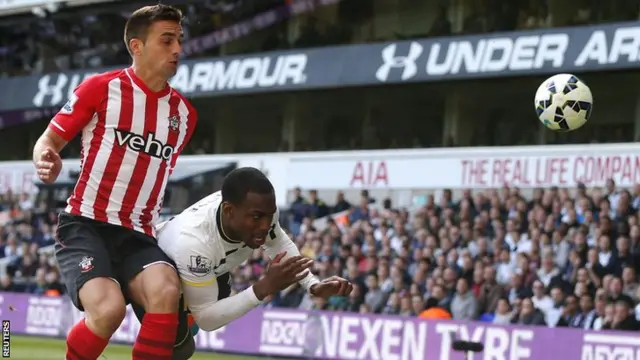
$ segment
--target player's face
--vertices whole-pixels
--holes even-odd
[[[233,206],[230,212],[231,214],[229,221],[235,235],[249,247],[253,249],[258,248],[264,244],[272,223],[273,216],[277,209],[274,194],[265,194],[249,193],[244,201],[241,205]]]
[[[172,21],[157,21],[150,26],[148,31],[143,53],[145,63],[150,69],[168,79],[176,74],[180,55],[182,50],[181,45],[183,34],[182,28],[179,23]]]

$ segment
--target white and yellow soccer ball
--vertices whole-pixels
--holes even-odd
[[[548,128],[552,130],[564,132],[576,130],[584,125],[591,116],[593,104],[593,100],[592,93],[589,87],[577,77],[571,74],[557,74],[544,81],[539,87],[535,96],[535,107],[539,120]]]

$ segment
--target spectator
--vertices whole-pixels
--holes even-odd
[[[376,274],[369,274],[366,281],[367,291],[365,295],[365,304],[367,304],[371,312],[378,313],[382,311],[385,304],[387,300],[387,295],[379,288],[378,278]]]
[[[383,310],[383,314],[390,315],[396,315],[400,313],[400,298],[399,294],[394,292],[389,295],[387,302],[384,309]]]
[[[601,330],[603,325],[604,317],[606,313],[607,300],[605,292],[603,289],[599,289],[595,295],[595,312],[596,318],[590,328],[585,327],[585,329]]]
[[[337,193],[337,197],[335,205],[333,206],[332,213],[337,213],[350,209],[352,206],[349,202],[345,200],[344,193],[345,192],[340,191]]]
[[[495,315],[492,321],[495,324],[505,325],[510,324],[513,317],[513,310],[509,302],[508,298],[503,297],[498,300]]]
[[[592,329],[595,321],[597,317],[597,311],[594,307],[594,302],[592,296],[589,294],[583,294],[580,298],[580,312],[576,318],[570,326],[587,330]]]
[[[453,320],[472,320],[476,318],[478,314],[477,313],[478,308],[477,301],[473,293],[470,291],[468,282],[464,277],[457,280],[456,292],[451,303],[451,312]]]
[[[615,304],[610,302],[605,307],[604,311],[604,315],[598,318],[594,324],[594,329],[599,330],[603,329],[608,330],[612,329],[614,321],[615,309]]]
[[[541,268],[537,272],[537,278],[543,283],[544,287],[548,287],[551,285],[551,281],[557,276],[561,274],[559,270],[554,263],[555,258],[553,254],[550,250],[547,250],[543,256],[542,264]]]
[[[12,279],[9,275],[5,275],[0,278],[0,290],[3,291],[9,292],[18,291],[20,290],[14,283]]]
[[[505,290],[503,286],[499,285],[496,281],[496,271],[493,267],[487,266],[483,268],[483,279],[484,281],[480,289],[480,293],[478,299],[478,309],[480,313],[491,313],[495,312],[499,301],[505,294]]]
[[[314,219],[321,218],[327,216],[330,212],[329,208],[323,201],[318,198],[317,190],[309,190],[309,206],[310,216]]]
[[[525,285],[523,279],[523,273],[521,269],[517,269],[511,276],[511,282],[510,287],[508,292],[508,296],[511,302],[515,301],[516,298],[520,298],[520,299],[532,296],[533,295],[530,288]]]
[[[631,298],[632,302],[636,303],[640,301],[640,287],[637,280],[637,272],[633,266],[627,266],[623,268],[622,274],[623,290],[623,294],[628,296]]]
[[[533,284],[533,293],[532,300],[535,308],[539,309],[545,316],[545,320],[547,324],[551,323],[549,314],[553,311],[554,307],[554,303],[551,297],[546,294],[544,284],[540,280],[536,280]]]
[[[546,325],[544,318],[544,314],[539,310],[534,307],[533,302],[530,297],[526,297],[522,299],[520,311],[515,315],[511,322],[511,323],[515,324],[524,325]]]
[[[433,298],[428,298],[425,304],[425,310],[420,313],[419,317],[423,319],[451,319],[452,317],[449,311],[439,305],[439,299]]]
[[[612,329],[617,330],[632,331],[636,331],[640,330],[640,325],[638,321],[635,317],[630,306],[630,302],[626,300],[618,300],[615,304],[613,319],[611,326]]]
[[[609,299],[612,302],[624,301],[628,303],[633,304],[634,302],[632,298],[628,295],[622,292],[623,288],[621,279],[617,277],[612,277],[608,285]]]
[[[300,232],[300,228],[302,224],[304,219],[309,216],[308,202],[302,195],[301,188],[294,188],[294,199],[290,206],[290,210],[292,217],[291,221],[290,226],[291,231],[297,236]]]
[[[578,305],[578,301],[575,295],[571,294],[565,298],[564,305],[562,309],[561,315],[556,325],[556,326],[561,327],[568,327],[573,325],[577,318],[579,309]]]
[[[399,315],[402,316],[414,316],[418,315],[413,311],[412,297],[407,293],[406,293],[401,296],[400,303],[400,310]]]
[[[364,197],[361,200],[360,206],[355,208],[351,208],[351,213],[349,216],[349,223],[353,224],[359,221],[364,220],[366,221],[370,219],[369,208],[369,199]]]
[[[620,266],[619,260],[612,250],[610,237],[606,235],[601,235],[598,241],[598,245],[597,249],[598,253],[598,263],[603,269],[603,274],[616,274]]]
[[[364,301],[362,293],[362,287],[354,283],[352,293],[350,294],[344,307],[344,310],[354,312],[361,307]]]

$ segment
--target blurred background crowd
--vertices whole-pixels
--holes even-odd
[[[409,210],[395,208],[387,198],[378,207],[365,191],[359,204],[349,205],[340,196],[332,206],[315,197],[313,190],[306,197],[300,194],[292,205],[293,236],[304,255],[316,259],[316,271],[322,278],[333,275],[344,276],[357,285],[348,299],[334,298],[325,303],[320,299],[312,299],[296,286],[284,291],[272,305],[360,312],[461,320],[479,320],[493,323],[569,327],[592,329],[640,330],[640,289],[637,275],[640,270],[640,227],[638,215],[640,204],[640,186],[631,190],[617,189],[611,180],[605,189],[587,189],[581,184],[574,190],[552,188],[535,190],[532,197],[527,199],[516,188],[482,191],[465,191],[460,199],[454,199],[450,190],[444,190],[438,200],[429,195],[424,206]],[[332,212],[342,212],[325,228],[313,228],[310,218]],[[251,266],[237,271],[234,281],[241,284],[257,274]]]
[[[475,0],[470,3],[471,10],[462,23],[462,28],[453,28],[448,13],[449,2],[443,2],[431,27],[419,33],[399,31],[393,34],[378,34],[373,25],[376,9],[373,1],[343,0],[327,0],[326,4],[340,2],[339,17],[332,24],[311,16],[302,24],[296,37],[290,39],[286,20],[296,15],[289,9],[280,9],[281,16],[260,21],[260,15],[293,2],[288,0],[209,0],[193,2],[174,1],[166,2],[178,6],[185,13],[185,41],[202,38],[237,24],[250,21],[244,28],[242,37],[260,31],[263,41],[246,46],[222,49],[224,55],[291,48],[299,48],[402,39],[492,32],[579,25],[608,22],[637,20],[639,15],[638,5],[632,0],[619,0],[596,2],[587,0],[577,1],[575,14],[567,18],[554,19],[545,0]],[[120,65],[130,60],[122,40],[122,34],[111,29],[122,29],[131,11],[146,3],[137,0],[124,5],[97,5],[90,10],[69,11],[62,15],[45,7],[34,11],[35,16],[17,17],[0,25],[0,73],[6,76],[33,73],[42,73],[73,69]],[[222,54],[219,46],[209,46],[189,53],[189,57],[200,57]],[[413,4],[409,1],[399,3],[400,7],[409,9]]]
[[[640,186],[634,189],[617,189],[612,180],[605,189],[588,189],[581,185],[572,190],[552,188],[536,189],[531,198],[525,198],[516,188],[482,191],[465,191],[460,199],[453,199],[451,191],[445,189],[439,199],[428,194],[424,205],[410,209],[395,208],[389,199],[373,199],[363,190],[360,203],[350,204],[340,193],[334,202],[325,202],[312,190],[305,194],[299,189],[283,224],[304,255],[316,260],[314,271],[321,279],[334,275],[342,276],[355,283],[355,289],[349,298],[313,299],[297,285],[283,291],[267,306],[344,311],[465,320],[478,320],[500,324],[511,324],[572,327],[586,329],[640,330],[640,285],[638,278],[640,267]],[[0,229],[0,253],[7,265],[0,289],[58,296],[64,292],[49,249],[54,241],[56,215],[24,197],[2,197],[0,212],[5,224]],[[238,293],[259,278],[268,260],[258,249],[252,259],[232,273],[233,291]],[[321,228],[315,220],[329,215]]]
[[[258,97],[248,96],[199,99],[194,100],[195,106],[214,117],[217,121],[202,122],[184,154],[192,154],[411,148],[621,142],[640,140],[640,132],[635,131],[633,101],[616,95],[598,94],[599,103],[616,108],[618,115],[596,120],[579,132],[559,135],[545,132],[534,122],[516,123],[513,119],[531,117],[529,105],[532,91],[542,79],[532,77],[487,79],[480,89],[468,87],[469,94],[457,94],[463,101],[453,106],[443,94],[451,94],[451,86],[439,82],[405,85],[396,88],[393,95],[382,96],[373,85],[356,92],[341,88],[315,91],[312,98],[302,91],[289,94],[270,92]],[[199,59],[276,50],[314,48],[327,46],[479,34],[501,31],[518,31],[554,27],[590,25],[637,20],[640,15],[640,5],[637,0],[588,1],[506,0],[417,1],[343,0],[202,0],[189,2],[169,0],[185,11],[184,58]],[[52,9],[45,7],[34,9],[33,13],[0,18],[0,77],[50,73],[78,69],[91,69],[128,64],[130,60],[118,31],[131,11],[146,3],[137,1],[102,3],[89,7]],[[0,154],[0,160],[19,160],[27,157],[45,122],[56,109],[42,108],[29,115],[24,125],[1,129],[0,141],[15,144],[15,151]],[[222,134],[221,123],[248,123],[257,118],[263,119],[265,137],[259,141],[242,141]],[[447,129],[446,120],[450,107],[475,108],[473,125],[463,127],[470,135],[458,136]],[[616,82],[624,86],[631,78],[625,75],[605,75],[597,72],[583,79],[593,88]],[[79,141],[73,141],[65,150],[64,157],[78,157],[80,152]],[[295,131],[282,129],[292,116],[312,126],[297,126]],[[324,112],[309,112],[307,108],[325,108]],[[464,112],[458,112],[458,117],[466,116]],[[489,131],[493,127],[504,131]]]

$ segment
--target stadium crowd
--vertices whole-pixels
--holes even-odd
[[[360,204],[352,206],[339,196],[333,208],[318,199],[313,190],[306,199],[299,192],[292,206],[292,231],[303,254],[316,259],[316,270],[320,277],[338,275],[346,277],[356,285],[350,298],[312,299],[296,285],[284,292],[272,303],[279,306],[415,316],[423,318],[451,318],[457,320],[480,320],[494,323],[640,331],[640,289],[638,278],[640,267],[640,185],[630,191],[616,188],[611,179],[605,189],[588,190],[580,184],[573,195],[568,189],[536,189],[531,199],[525,199],[517,188],[473,192],[467,189],[459,200],[453,200],[451,190],[445,190],[438,203],[431,194],[424,206],[412,212],[394,208],[389,200],[385,200],[379,209],[371,205],[372,200],[365,191]],[[325,229],[314,229],[309,219],[346,210],[346,214],[334,218]],[[243,284],[258,273],[253,266],[235,273],[235,283]]]
[[[636,1],[614,0],[606,2],[580,1],[570,16],[552,16],[548,0],[519,1],[505,0],[479,0],[471,2],[460,26],[454,26],[450,20],[454,17],[448,5],[442,5],[433,23],[422,31],[398,31],[393,34],[377,31],[374,25],[376,16],[384,15],[389,9],[378,9],[375,0],[334,0],[338,5],[337,16],[331,21],[323,20],[311,13],[299,25],[297,37],[289,38],[291,20],[296,16],[293,11],[282,10],[276,22],[273,15],[258,16],[268,11],[295,4],[295,0],[201,0],[184,4],[177,0],[168,3],[174,3],[183,10],[185,17],[185,44],[196,38],[210,44],[186,55],[191,57],[214,56],[220,55],[219,43],[212,38],[234,38],[233,33],[247,35],[260,31],[265,35],[260,42],[247,42],[233,51],[225,51],[225,55],[281,49],[313,47],[362,42],[383,41],[460,34],[471,34],[623,21],[630,21],[639,19],[639,10]],[[0,75],[11,76],[126,64],[130,59],[122,41],[122,34],[110,30],[114,28],[122,28],[129,12],[141,4],[134,1],[116,3],[89,10],[44,7],[21,17],[0,19]],[[411,4],[407,3],[394,10],[412,16]],[[239,29],[225,33],[215,33],[242,23]]]
[[[425,205],[411,211],[395,208],[388,198],[380,204],[363,190],[361,204],[349,204],[340,193],[335,203],[330,205],[317,197],[317,192],[310,190],[306,196],[298,188],[286,221],[282,222],[305,256],[316,259],[314,271],[322,278],[334,275],[346,277],[355,284],[355,289],[349,298],[313,299],[296,284],[278,294],[268,306],[389,314],[427,318],[450,318],[458,320],[478,320],[494,323],[640,331],[640,286],[638,275],[640,266],[640,185],[631,190],[617,189],[610,180],[605,189],[587,189],[581,184],[574,190],[552,188],[535,190],[531,198],[525,199],[517,188],[505,187],[499,190],[465,191],[460,199],[454,201],[451,190],[444,190],[439,201],[429,194]],[[7,266],[0,285],[0,290],[59,296],[65,291],[49,251],[38,251],[54,243],[56,214],[47,210],[43,204],[34,204],[28,196],[3,195],[0,199],[0,254]],[[232,273],[233,292],[241,291],[259,278],[267,262],[266,256],[257,250],[252,259]],[[315,228],[312,220],[331,214],[325,228]]]

